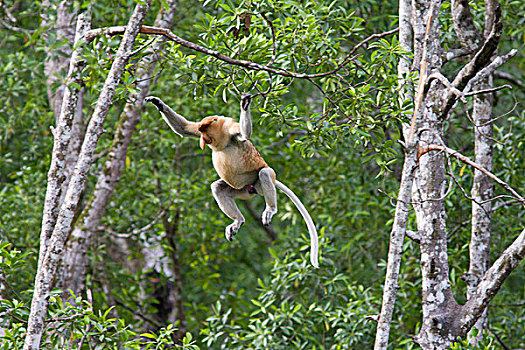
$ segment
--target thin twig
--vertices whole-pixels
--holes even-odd
[[[475,126],[477,127],[481,127],[489,124],[503,117],[505,117],[511,114],[515,110],[519,103],[517,100],[518,99],[514,96],[513,96],[515,101],[514,105],[511,110],[503,114],[489,120],[483,123],[479,124],[475,124],[474,121],[472,121]]]
[[[340,109],[339,105],[334,101],[332,99],[323,89],[318,83],[309,78],[306,79],[315,86],[331,104],[334,106],[335,110],[336,110],[342,114],[343,114],[344,117],[349,118],[351,118],[341,109]]]
[[[164,326],[159,322],[157,321],[152,318],[145,315],[140,312],[138,312],[137,308],[133,308],[129,306],[120,300],[116,298],[115,299],[115,303],[120,306],[129,311],[134,315],[137,316],[157,328],[161,328]]]
[[[120,238],[128,238],[132,236],[138,236],[143,233],[147,231],[157,223],[157,221],[163,217],[167,210],[164,207],[159,213],[152,221],[143,227],[141,228],[135,229],[130,232],[126,233],[120,233],[109,230],[113,236]]]
[[[493,88],[487,89],[474,91],[467,93],[466,93],[462,96],[470,96],[489,93],[495,92],[506,88],[512,89],[512,86],[510,85],[502,85],[504,86],[500,86]]]
[[[143,45],[137,49],[133,51],[130,55],[130,57],[134,56],[135,55],[149,46],[157,39],[155,38],[148,40],[144,45]]]
[[[523,82],[512,75],[508,73],[499,71],[495,71],[493,74],[495,79],[503,79],[508,81],[518,86],[523,89],[525,86],[525,85]]]
[[[490,331],[495,337],[498,342],[505,350],[511,350],[511,348],[506,345],[501,338],[497,333],[491,330]]]
[[[11,22],[16,23],[17,23],[17,18],[12,15],[10,9],[8,9],[8,8],[3,1],[0,1],[0,7],[5,13]]]

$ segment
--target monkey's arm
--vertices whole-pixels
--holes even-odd
[[[240,128],[241,140],[247,140],[251,137],[252,133],[252,123],[250,110],[251,96],[250,94],[242,94],[241,99],[240,108],[241,106],[240,123]]]
[[[145,101],[153,103],[157,108],[166,122],[171,128],[175,133],[182,137],[190,137],[199,138],[201,133],[198,130],[198,123],[192,122],[189,121],[182,116],[173,111],[168,105],[158,98],[153,96],[145,97]]]

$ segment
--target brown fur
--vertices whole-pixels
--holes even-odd
[[[259,170],[268,166],[254,145],[248,140],[240,140],[239,124],[230,118],[220,117],[205,117],[199,124],[198,128],[205,143],[210,145],[213,151],[212,157],[214,166],[218,174],[227,184],[236,189],[240,189],[248,185],[253,185],[257,182]]]

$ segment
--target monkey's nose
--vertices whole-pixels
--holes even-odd
[[[205,124],[202,124],[198,126],[198,131],[203,132],[205,132],[209,125]]]

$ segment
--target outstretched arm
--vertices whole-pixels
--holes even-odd
[[[240,131],[242,139],[247,140],[251,137],[252,133],[252,124],[250,111],[251,95],[246,93],[241,95],[241,99],[240,108],[241,106],[240,123]]]
[[[198,130],[198,123],[193,122],[189,121],[182,116],[173,111],[168,105],[158,98],[153,96],[145,97],[145,101],[153,103],[157,108],[166,122],[171,128],[175,133],[182,137],[192,137],[199,138],[201,133]]]

